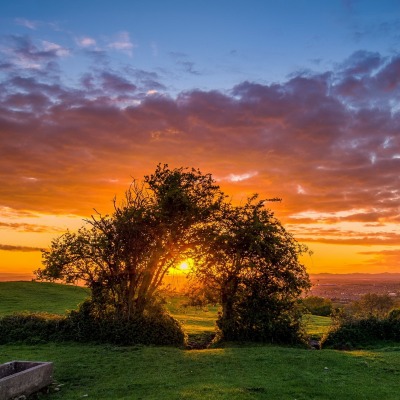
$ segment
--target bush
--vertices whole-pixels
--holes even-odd
[[[84,342],[92,341],[122,345],[142,344],[167,345],[183,345],[185,342],[185,335],[178,321],[163,310],[157,309],[153,310],[142,315],[133,315],[129,320],[119,317],[115,313],[111,313],[104,315],[100,318],[96,316],[95,305],[88,300],[82,304],[78,311],[73,311],[67,316],[68,332],[72,335],[67,339]]]
[[[259,292],[256,294],[243,296],[240,301],[235,305],[233,318],[229,319],[224,319],[222,315],[217,321],[217,324],[222,333],[223,340],[232,341],[250,341],[280,344],[305,344],[307,340],[306,336],[302,323],[302,314],[294,301],[276,298],[272,295],[263,295]]]
[[[2,344],[14,342],[37,343],[58,340],[62,339],[64,329],[65,327],[65,317],[44,313],[18,313],[6,316],[0,319],[0,343]]]
[[[322,340],[324,347],[330,347],[338,349],[345,349],[358,348],[381,341],[400,341],[400,313],[392,313],[387,318],[381,319],[374,317],[359,319],[353,319],[347,318],[341,323],[336,325],[336,327],[327,334]]]
[[[67,317],[57,316],[49,314],[30,314],[26,313],[7,316],[0,319],[0,344],[16,342],[35,343],[54,341],[69,341],[110,343],[120,345],[144,344],[163,345],[175,345],[179,346],[185,344],[185,335],[178,321],[167,313],[159,310],[139,316],[134,316],[129,320],[123,319],[111,313],[101,318],[96,317],[93,304],[89,301],[85,301],[77,311],[71,311]]]
[[[301,302],[312,315],[323,316],[329,316],[332,312],[332,301],[329,299],[317,296],[311,296],[304,298]]]

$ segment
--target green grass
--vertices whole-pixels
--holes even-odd
[[[56,314],[65,314],[66,310],[76,309],[78,304],[82,302],[88,295],[88,290],[84,288],[75,286],[70,286],[53,283],[25,282],[0,282],[0,316],[24,311],[37,312],[46,312]]]
[[[84,398],[100,400],[129,399],[142,400],[163,399],[167,400],[248,399],[347,400],[398,399],[400,388],[400,347],[397,343],[390,347],[348,352],[330,350],[314,351],[297,348],[255,345],[251,346],[227,345],[223,348],[191,351],[167,347],[148,347],[140,346],[122,347],[66,343],[33,345],[17,344],[0,346],[0,363],[17,359],[24,360],[53,361],[55,368],[55,379],[61,390],[40,397],[44,400],[68,400]],[[0,283],[0,315],[22,310],[43,311],[62,314],[68,309],[74,308],[88,295],[85,289],[59,285],[28,282]],[[211,332],[214,328],[218,308],[199,309],[185,306],[183,297],[167,298],[167,308],[182,322],[188,333]],[[329,325],[331,319],[324,317],[306,316],[307,330],[314,336],[322,335]]]
[[[218,314],[219,307],[208,306],[200,308],[196,307],[184,306],[187,301],[183,296],[175,296],[173,297],[168,297],[167,300],[166,307],[171,314],[181,323],[186,333],[190,334],[198,334],[204,332],[211,332],[215,330],[215,324]]]
[[[400,382],[400,347],[376,351],[340,352],[331,350],[311,351],[302,349],[266,346],[229,347],[220,349],[193,351],[161,347],[115,347],[95,345],[61,344],[32,345],[8,345],[0,347],[0,362],[18,359],[53,361],[55,365],[55,380],[62,385],[60,392],[43,396],[46,400],[87,398],[96,400],[125,399],[167,400],[178,399],[204,400],[209,399],[261,399],[298,400],[313,399],[330,400],[347,399],[374,400],[378,399],[393,400],[399,398]]]
[[[317,339],[321,339],[324,334],[327,333],[331,325],[331,318],[329,317],[316,316],[314,315],[308,314],[303,317],[303,322],[305,323],[307,332],[312,338]]]

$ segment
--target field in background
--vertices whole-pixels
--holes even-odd
[[[29,282],[0,282],[0,316],[14,313],[15,312],[46,312],[54,314],[64,314],[69,310],[76,309],[80,303],[84,301],[89,295],[88,289],[81,287],[51,283]],[[218,306],[197,307],[187,306],[187,299],[182,296],[176,295],[174,296],[166,296],[166,307],[181,323],[186,333],[193,335],[214,331],[219,308]],[[307,315],[305,318],[307,332],[314,337],[320,337],[328,330],[330,323],[330,318]]]
[[[25,281],[20,282],[16,281],[14,282],[0,282],[0,316],[17,312],[29,311],[32,312],[46,312],[56,314],[64,314],[68,310],[76,309],[78,305],[88,297],[89,293],[88,289],[82,287],[58,284],[54,283],[29,282]]]

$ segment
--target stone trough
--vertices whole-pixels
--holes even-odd
[[[0,400],[8,400],[23,395],[27,396],[40,390],[51,384],[53,380],[53,363],[49,362],[16,361],[11,361],[0,365]]]

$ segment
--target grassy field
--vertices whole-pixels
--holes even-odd
[[[52,283],[26,282],[0,282],[0,316],[22,311],[37,312],[46,312],[56,314],[65,314],[66,310],[76,309],[78,305],[88,296],[88,289],[80,287],[63,285]],[[198,334],[204,332],[210,332],[214,331],[218,311],[218,307],[207,306],[202,308],[190,307],[184,306],[187,301],[183,296],[176,296],[172,297],[167,297],[166,307],[182,324],[185,331],[189,334]],[[319,338],[326,332],[330,324],[330,318],[307,315],[305,321],[308,333],[314,337]]]
[[[87,398],[99,400],[121,399],[142,400],[215,399],[267,399],[292,400],[313,399],[330,400],[347,399],[372,400],[381,399],[390,400],[399,399],[400,383],[400,347],[377,351],[341,352],[326,350],[318,351],[268,346],[238,347],[193,351],[162,347],[115,347],[96,345],[61,344],[31,345],[8,345],[0,347],[0,362],[19,359],[54,361],[56,383],[62,385],[60,392],[44,396],[46,400]]]
[[[180,321],[186,333],[191,334],[198,334],[204,332],[211,332],[215,330],[215,322],[217,318],[219,307],[215,307],[209,306],[200,308],[194,307],[188,307],[184,305],[188,300],[180,296],[176,296],[172,297],[167,297],[166,307],[173,316]]]
[[[78,304],[82,302],[88,295],[88,290],[82,287],[62,285],[54,283],[24,282],[0,282],[0,316],[17,312],[29,311],[32,312],[47,312],[57,314],[65,314],[66,310],[76,309]]]
[[[304,317],[304,321],[308,335],[313,338],[319,339],[326,333],[327,333],[331,325],[331,318],[327,317],[317,316],[309,314]]]
[[[272,346],[247,346],[227,345],[223,348],[203,350],[187,350],[165,347],[146,347],[140,346],[122,347],[95,345],[49,343],[37,345],[14,344],[0,346],[0,363],[16,359],[54,361],[56,383],[60,391],[41,396],[45,400],[90,398],[95,400],[110,399],[166,399],[244,399],[319,399],[323,400],[360,399],[399,399],[400,383],[400,345],[363,351],[341,352],[331,350],[313,351],[304,349]],[[0,315],[16,310],[46,311],[62,313],[84,299],[86,295],[85,289],[37,283],[0,283]],[[212,331],[218,310],[214,307],[199,309],[184,306],[184,298],[175,297],[168,299],[167,306],[176,317],[183,322],[187,332],[195,334],[204,331]],[[306,322],[310,333],[318,336],[327,326],[329,320],[310,316]]]

